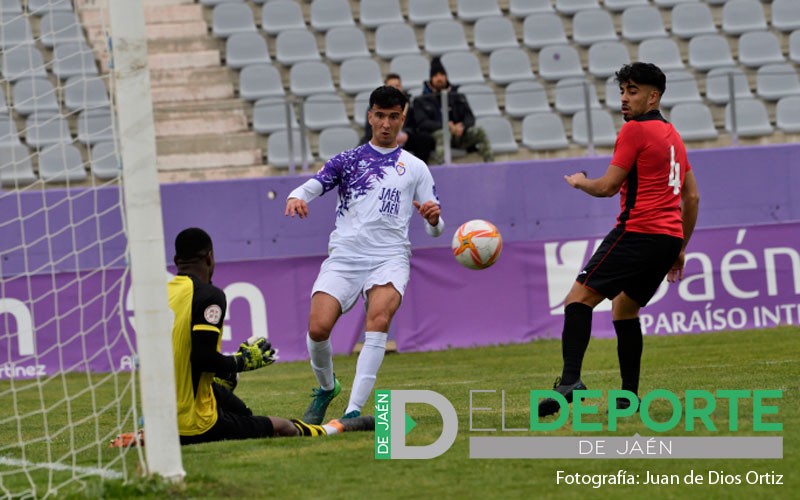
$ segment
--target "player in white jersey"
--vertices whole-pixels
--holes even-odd
[[[320,386],[312,392],[312,401],[302,419],[309,423],[322,422],[330,401],[340,393],[342,387],[333,372],[330,334],[338,318],[352,307],[360,296],[364,296],[366,307],[366,329],[364,346],[359,356],[350,399],[343,418],[358,417],[371,392],[382,361],[391,320],[399,307],[409,278],[410,244],[407,233],[414,210],[423,217],[427,234],[436,237],[442,233],[444,225],[433,179],[426,164],[397,145],[396,137],[404,122],[407,100],[405,95],[393,87],[381,86],[370,95],[368,119],[374,133],[370,142],[332,157],[314,177],[290,193],[284,214],[303,218],[308,215],[308,202],[337,186],[339,200],[336,212],[336,227],[329,238],[329,256],[323,263],[318,277],[313,286],[307,343],[312,368]]]

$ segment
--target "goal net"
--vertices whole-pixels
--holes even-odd
[[[179,451],[166,451],[169,467],[151,463],[150,452],[138,447],[109,447],[118,434],[139,432],[145,420],[155,439],[175,445],[176,439],[163,439],[158,427],[164,416],[148,417],[148,387],[154,377],[139,369],[139,360],[149,350],[146,327],[163,329],[166,307],[165,270],[159,195],[155,174],[154,139],[141,143],[148,130],[128,134],[126,123],[149,116],[152,136],[152,110],[131,114],[130,108],[150,103],[146,76],[129,70],[142,55],[111,50],[118,36],[145,38],[141,0],[109,3],[93,0],[1,0],[0,13],[0,249],[0,497],[60,497],[102,480],[130,480],[142,473],[182,476]],[[129,19],[124,35],[113,35],[114,15]],[[132,195],[154,201],[146,208],[126,206]],[[143,293],[163,302],[146,305]],[[172,381],[171,357],[168,363],[167,383]],[[118,3],[131,12],[113,13]],[[143,370],[152,363],[151,356],[141,363]],[[151,173],[139,167],[148,159]],[[134,319],[139,327],[138,343],[134,333]],[[150,270],[138,264],[149,258]],[[155,293],[147,290],[148,274]],[[146,238],[151,244],[136,244]]]

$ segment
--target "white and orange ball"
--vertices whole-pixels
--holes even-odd
[[[500,256],[502,249],[502,236],[494,225],[485,220],[475,219],[462,224],[456,231],[453,237],[451,247],[456,260],[462,265],[470,269],[485,269],[494,264]]]

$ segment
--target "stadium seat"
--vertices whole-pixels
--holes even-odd
[[[614,146],[616,139],[616,131],[611,114],[607,111],[602,109],[591,110],[591,119],[593,142],[593,146],[609,147]],[[582,146],[589,146],[588,125],[587,112],[582,110],[574,114],[572,121],[572,141]]]
[[[599,42],[595,43],[589,48],[588,55],[588,69],[589,73],[598,78],[606,78],[612,75],[624,65],[631,62],[630,55],[626,46],[623,42],[615,41],[609,42]]]
[[[546,91],[543,85],[536,81],[519,81],[510,83],[505,90],[505,113],[514,118],[520,118],[535,113],[550,112],[551,110]]]
[[[287,130],[280,130],[270,135],[267,141],[267,160],[269,164],[277,168],[288,168],[290,163],[289,148],[289,136]],[[305,143],[304,154],[301,154],[301,149],[300,145],[301,139],[300,132],[296,130],[292,130],[292,141],[293,151],[292,158],[295,165],[298,166],[302,164],[304,159],[306,163],[311,164],[314,160],[311,150],[309,141],[306,136]]]
[[[531,80],[535,78],[532,70],[528,51],[520,48],[508,48],[506,49],[498,49],[492,52],[489,59],[489,79],[499,85],[505,85],[516,81]]]
[[[416,25],[426,25],[431,22],[435,21],[452,20],[453,16],[449,4],[448,0],[408,0],[408,13],[409,21]]]
[[[518,18],[524,18],[531,14],[541,12],[552,12],[553,8],[551,0],[509,0],[509,11],[512,16]]]
[[[310,24],[315,31],[324,32],[332,28],[339,27],[355,26],[355,24],[349,0],[313,0],[310,9]]]
[[[568,148],[568,143],[563,123],[559,115],[551,112],[545,112],[528,115],[523,119],[522,128],[522,144],[529,149],[536,151],[553,150],[558,150]]]
[[[89,76],[98,75],[98,70],[93,51],[89,46],[82,42],[69,42],[57,44],[53,50],[52,71],[55,76],[62,80],[75,76]]]
[[[497,103],[496,95],[493,89],[487,85],[483,84],[474,84],[470,85],[464,85],[459,88],[459,92],[466,96],[474,117],[495,116],[500,116],[501,113]]]
[[[599,8],[598,0],[555,0],[555,7],[558,12],[569,15],[573,15],[580,11],[590,9],[595,9]]]
[[[105,82],[101,77],[95,76],[76,76],[68,79],[64,87],[64,103],[67,110],[74,111],[78,111],[86,109],[103,108],[110,106],[109,94]]]
[[[624,11],[627,7],[644,6],[648,5],[649,0],[604,0],[604,8],[609,11],[614,12],[619,12]]]
[[[717,139],[719,134],[714,125],[713,118],[710,109],[704,104],[700,102],[692,102],[676,104],[670,111],[670,121],[685,141],[694,141],[713,140]]]
[[[27,2],[28,12],[38,16],[41,16],[49,12],[73,12],[72,1],[70,0],[28,0]],[[19,0],[13,0],[13,2],[2,1],[2,5],[3,11],[6,12],[6,3],[10,4],[13,9],[13,3],[19,4]]]
[[[306,30],[289,30],[278,33],[276,40],[276,58],[281,64],[289,66],[299,62],[312,61],[320,61],[321,59],[315,36],[310,32]]]
[[[746,67],[756,68],[766,64],[783,63],[785,59],[781,51],[781,45],[779,40],[774,33],[767,31],[753,31],[742,34],[739,38],[739,44],[738,48],[739,56],[739,62]]]
[[[393,58],[390,64],[390,72],[400,75],[404,88],[413,95],[416,95],[418,91],[422,88],[424,82],[429,79],[429,74],[430,62],[424,55],[402,55]]]
[[[366,116],[369,106],[369,99],[372,91],[364,91],[359,93],[354,97],[353,112],[353,123],[362,128],[364,128],[366,124]]]
[[[32,166],[30,154],[27,148],[21,145],[0,145],[0,185],[13,187],[16,186],[29,184],[35,182],[37,178]]]
[[[99,142],[110,141],[114,140],[112,120],[112,114],[110,109],[91,109],[80,112],[78,116],[78,131],[77,138],[79,142],[88,145],[92,145]]]
[[[445,20],[443,21],[432,21],[425,26],[424,35],[424,41],[425,51],[433,55],[440,55],[446,52],[461,51],[467,51],[469,50],[463,26],[460,22],[452,20]]]
[[[336,92],[329,67],[324,63],[317,61],[308,61],[299,63],[293,66],[290,71],[290,89],[291,93],[297,96],[305,96],[313,94],[330,93]]]
[[[713,34],[717,34],[717,28],[714,22],[711,10],[707,4],[699,2],[690,2],[676,5],[672,10],[671,16],[672,18],[672,34],[680,38],[688,39],[698,35]]]
[[[16,145],[21,143],[17,128],[15,119],[7,114],[3,112],[0,116],[0,146]]]
[[[341,62],[347,59],[370,57],[371,55],[367,47],[366,39],[362,30],[353,26],[354,27],[343,27],[333,28],[327,31],[325,35],[325,55],[326,59],[336,62]]]
[[[730,47],[725,37],[721,35],[699,35],[692,38],[689,43],[688,50],[688,61],[690,66],[695,69],[702,71],[707,71],[715,68],[730,67],[735,66]]]
[[[573,114],[586,108],[586,98],[585,93],[588,89],[589,95],[589,105],[593,108],[600,108],[601,106],[597,96],[596,89],[594,85],[582,78],[566,78],[558,81],[555,87],[555,109],[562,114]]]
[[[475,125],[483,129],[487,136],[493,153],[498,154],[507,154],[516,153],[519,147],[514,137],[513,129],[511,124],[507,118],[500,116],[485,116],[483,117],[477,117]]]
[[[800,29],[793,31],[789,37],[789,59],[796,63],[800,63]]]
[[[653,0],[654,5],[658,7],[664,8],[668,8],[677,6],[681,4],[693,2],[697,2],[699,0]]]
[[[759,0],[729,0],[723,5],[722,22],[722,29],[724,33],[731,35],[736,35],[744,33],[748,31],[762,31],[767,29],[766,21],[762,4]]]
[[[580,57],[576,49],[569,45],[557,45],[553,46],[548,46],[542,49],[539,54],[539,74],[544,80],[551,81],[574,77],[583,77],[584,73],[581,64]]]
[[[773,0],[771,7],[771,23],[773,28],[782,31],[787,32],[800,29],[800,3],[795,0]]]
[[[638,52],[638,60],[655,64],[665,71],[684,69],[685,66],[681,58],[680,50],[677,43],[672,38],[656,38],[642,41],[639,45]]]
[[[449,52],[441,56],[441,61],[447,73],[448,79],[451,83],[458,85],[471,84],[482,84],[485,80],[481,70],[481,65],[476,55],[470,52]]]
[[[718,68],[710,70],[706,77],[706,99],[715,104],[724,104],[730,101],[731,93],[731,76],[733,80],[733,88],[736,99],[741,99],[752,98],[753,95],[750,89],[747,77],[741,69],[737,68]]]
[[[319,131],[326,128],[333,127],[346,127],[350,125],[344,102],[340,96],[336,94],[315,94],[307,97],[304,102],[303,111],[304,115],[303,117],[306,127],[313,131]]]
[[[767,110],[763,102],[757,99],[737,99],[735,102],[737,115],[736,124],[736,135],[743,137],[755,137],[769,135],[773,133],[773,128],[769,121]],[[732,112],[732,101],[725,106],[725,129],[730,133],[734,133],[733,129]]]
[[[271,59],[269,53],[266,39],[259,33],[252,32],[250,33],[238,33],[230,36],[226,41],[225,61],[227,66],[239,69],[252,64],[271,64]]]
[[[616,80],[615,75],[611,75],[606,80],[604,86],[604,103],[606,108],[619,111],[621,106],[619,83]]]
[[[6,100],[5,92],[3,91],[4,92],[0,92],[0,114],[6,114],[9,112]]]
[[[403,55],[420,54],[420,50],[417,41],[416,35],[413,28],[409,25],[404,23],[395,23],[379,25],[375,32],[375,54],[382,58],[389,59]]]
[[[56,90],[47,78],[23,78],[16,81],[12,88],[12,100],[16,112],[21,115],[26,116],[34,112],[58,112],[59,108],[56,96]]]
[[[258,133],[267,135],[280,130],[287,130],[287,113],[286,115],[287,101],[285,98],[277,97],[266,97],[256,101],[253,106],[253,130]],[[291,128],[296,130],[299,126],[294,106],[289,102]]]
[[[221,38],[226,38],[237,33],[257,32],[253,12],[249,5],[236,3],[224,3],[216,6],[213,11],[212,18],[212,32],[214,36]]]
[[[781,98],[787,96],[800,94],[800,82],[796,71],[791,63],[783,63],[781,64],[771,64],[760,67],[756,75],[756,94],[763,99],[773,101]]]
[[[457,0],[457,15],[460,20],[468,22],[475,22],[480,19],[495,16],[501,16],[502,13],[497,0]]]
[[[515,48],[519,47],[513,24],[507,17],[488,17],[480,19],[475,23],[473,33],[474,45],[477,50],[483,53],[489,53],[496,49],[507,48]]]
[[[82,27],[76,14],[72,12],[51,12],[42,16],[40,24],[40,41],[46,47],[51,48],[58,44],[66,42],[86,42]]]
[[[539,49],[549,45],[567,44],[568,43],[563,23],[559,15],[555,13],[538,13],[527,16],[523,23],[523,42],[525,46],[535,49]]]
[[[334,127],[323,130],[319,135],[318,144],[319,156],[320,160],[325,161],[342,152],[353,148],[357,146],[360,139],[356,131],[349,127]]]
[[[6,49],[23,44],[33,44],[34,42],[31,26],[28,17],[3,13],[0,17],[0,48]]]
[[[386,24],[405,23],[401,10],[399,0],[361,0],[360,7],[360,25],[374,29],[381,25]]]
[[[108,180],[113,179],[119,176],[121,172],[122,166],[115,144],[112,142],[101,142],[96,144],[91,148],[90,169],[93,176],[102,180]]]
[[[341,64],[339,86],[342,91],[348,94],[354,95],[362,91],[373,90],[379,86],[383,85],[383,81],[380,68],[377,62],[369,58],[361,59],[348,59]]]
[[[800,133],[800,96],[789,96],[780,99],[777,103],[776,108],[776,124],[779,129],[788,133]]]
[[[87,177],[80,151],[76,147],[71,144],[62,144],[53,145],[46,148],[39,153],[39,175],[41,179],[47,182],[79,182],[84,181]]]
[[[269,64],[256,64],[244,67],[241,71],[239,77],[239,96],[243,99],[249,101],[254,101],[266,97],[283,97],[285,94],[280,72],[277,68]],[[331,80],[331,88],[333,88],[331,77],[327,66],[323,65],[328,74],[328,79]],[[309,79],[317,76],[315,75],[308,75]]]
[[[639,42],[647,39],[659,37],[666,37],[667,35],[661,14],[657,8],[649,5],[640,7],[630,7],[625,10],[622,15],[622,35],[624,39],[634,42]]]
[[[666,107],[671,107],[679,103],[696,102],[702,102],[702,98],[699,92],[697,83],[692,73],[684,70],[674,70],[665,72],[666,78],[666,91],[661,100],[661,104]]]
[[[2,52],[2,78],[13,83],[21,78],[46,77],[47,73],[43,57],[40,51],[33,45],[21,45],[7,49]]]
[[[619,39],[610,14],[606,11],[602,9],[594,9],[590,10],[584,10],[577,12],[573,18],[573,30],[572,37],[575,42],[582,46],[588,46],[596,42],[607,41],[615,41]]]
[[[0,0],[0,13],[5,14],[19,14],[23,12],[21,2],[23,0]]]
[[[261,29],[265,32],[271,35],[276,35],[284,31],[291,30],[306,30],[307,28],[301,7],[299,3],[292,0],[278,0],[265,3],[262,8],[261,23]]]

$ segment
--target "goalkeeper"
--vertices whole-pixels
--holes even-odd
[[[278,356],[268,340],[262,337],[252,342],[241,344],[237,352],[229,356],[220,353],[222,324],[227,304],[223,291],[210,283],[215,264],[211,237],[203,230],[198,228],[187,228],[176,236],[174,261],[177,268],[177,275],[168,285],[169,305],[175,316],[172,335],[175,372],[179,431],[181,444],[190,444],[231,439],[242,439],[287,436],[321,436],[345,431],[374,430],[374,417],[329,422],[327,425],[311,425],[300,421],[267,416],[255,416],[245,403],[233,393],[239,372],[258,369],[273,363]]]

